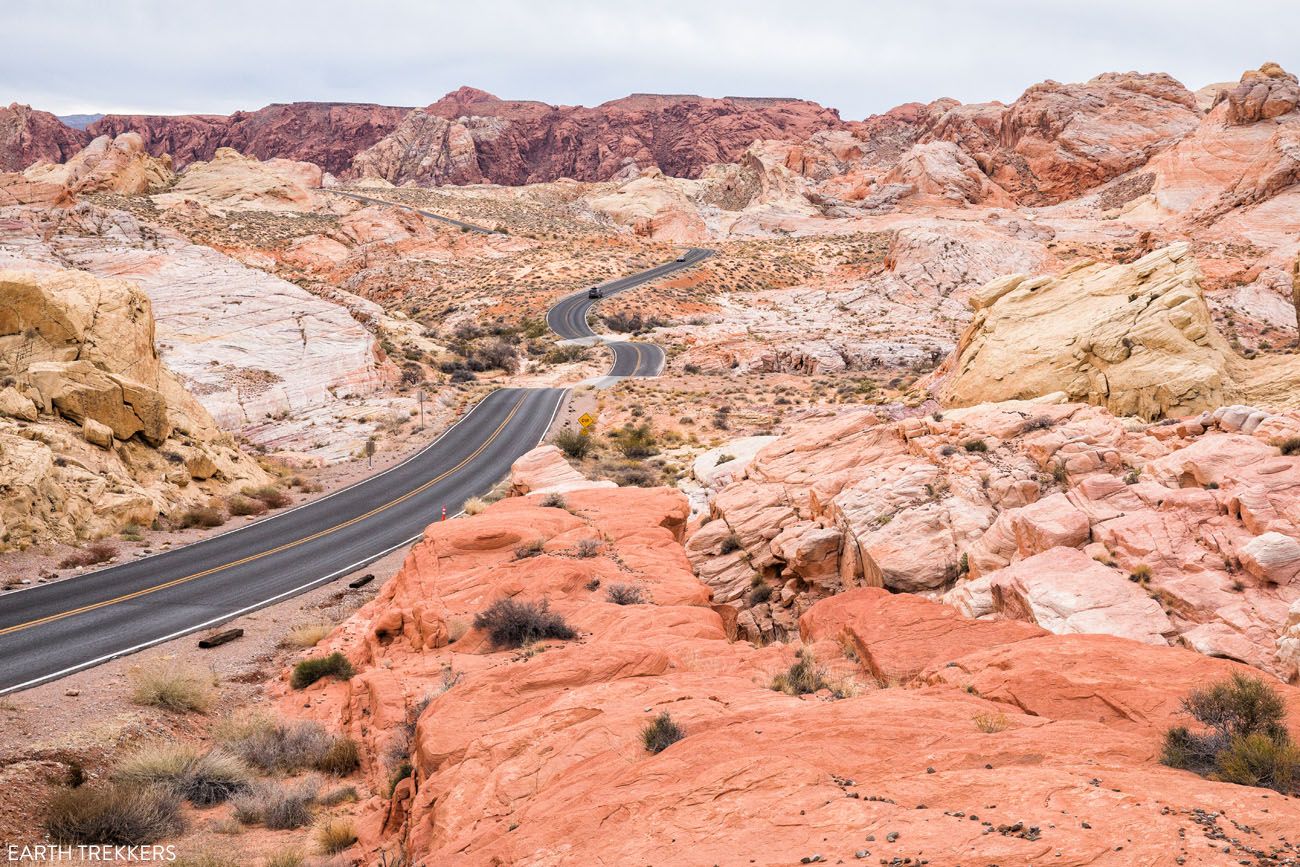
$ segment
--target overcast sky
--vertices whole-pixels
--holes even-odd
[[[1028,85],[1047,78],[1076,82],[1110,70],[1166,71],[1191,88],[1228,80],[1271,59],[1294,71],[1300,66],[1300,3],[1295,0],[909,0],[813,0],[623,2],[588,0],[425,0],[204,0],[0,0],[0,104],[17,101],[60,114],[85,112],[219,113],[296,100],[347,101],[423,106],[464,83],[507,97],[589,106],[634,92],[803,97],[839,109],[843,118],[858,119],[901,103],[950,96],[965,102],[1015,99]]]

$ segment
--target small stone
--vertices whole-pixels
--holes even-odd
[[[893,842],[897,840],[899,836],[899,832],[894,831],[887,834],[886,839],[889,842]]]

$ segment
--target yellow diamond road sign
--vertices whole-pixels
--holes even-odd
[[[579,419],[579,422],[585,430],[595,423],[595,418],[588,413],[584,413]]]

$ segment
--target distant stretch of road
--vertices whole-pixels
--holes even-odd
[[[467,222],[448,217],[413,206],[387,201],[357,193],[330,189],[323,189],[322,191],[350,198],[365,203],[397,207],[412,211],[430,219],[468,231],[485,234],[492,234],[494,230]]]
[[[487,492],[508,473],[511,463],[542,441],[568,391],[560,388],[502,388],[487,396],[433,443],[400,464],[315,501],[184,547],[52,583],[0,595],[0,694],[24,689],[195,631],[212,628],[243,614],[320,586],[414,542],[443,512],[457,515],[466,499]],[[651,343],[616,342],[610,376],[653,376],[663,370],[663,351]],[[547,320],[562,338],[594,337],[585,319],[593,303],[585,288],[557,302]],[[690,266],[709,255],[708,250],[691,250],[683,262],[674,262],[603,285],[607,296]]]

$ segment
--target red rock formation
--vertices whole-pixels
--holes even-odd
[[[1215,102],[1225,99],[1228,103],[1228,121],[1234,124],[1245,124],[1274,118],[1295,111],[1300,102],[1300,85],[1296,75],[1288,73],[1276,63],[1266,63],[1258,70],[1249,70],[1243,74],[1239,83],[1234,89],[1222,91]]]
[[[0,172],[20,171],[39,161],[62,162],[75,154],[91,140],[91,136],[67,126],[50,113],[34,110],[30,106],[14,103],[5,108],[0,106]]]
[[[91,135],[116,135],[129,130],[142,134],[147,151],[156,156],[170,154],[178,168],[196,160],[211,160],[218,147],[231,147],[243,154],[265,159],[279,157],[315,163],[331,173],[345,170],[355,154],[367,148],[392,131],[411,109],[367,104],[320,103],[300,102],[271,105],[253,112],[237,112],[229,116],[209,115],[145,116],[108,115],[88,128]]]
[[[356,158],[355,173],[384,178],[394,183],[453,183],[488,182],[514,184],[548,181],[563,177],[592,181],[606,180],[633,165],[640,169],[655,167],[672,176],[696,177],[709,164],[734,161],[757,139],[803,140],[820,131],[844,127],[836,112],[810,102],[791,99],[706,98],[695,96],[637,94],[590,108],[504,100],[472,88],[461,88],[426,108],[412,113],[391,136]]]

